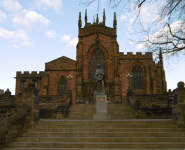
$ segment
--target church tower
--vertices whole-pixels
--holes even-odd
[[[118,75],[119,69],[118,65],[119,63],[117,58],[118,52],[118,47],[116,31],[117,20],[116,19],[116,14],[114,14],[113,27],[113,28],[105,26],[105,10],[103,10],[103,17],[102,22],[99,22],[98,14],[97,13],[96,21],[92,24],[87,22],[87,9],[85,12],[85,25],[83,29],[81,26],[81,13],[79,13],[79,36],[78,34],[79,41],[77,45],[77,59],[76,57],[77,63],[77,99],[82,100],[88,100],[93,98],[93,94],[95,90],[95,71],[97,68],[97,64],[100,64],[105,74],[105,86],[108,97],[108,100],[112,100],[119,99],[121,100],[121,95],[119,85],[120,87],[120,82],[115,81],[115,79],[119,80],[119,73]]]

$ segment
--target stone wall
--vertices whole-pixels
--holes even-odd
[[[146,94],[163,94],[167,92],[166,87],[165,72],[163,66],[162,55],[163,54],[159,53],[159,62],[156,64],[153,60],[152,53],[147,53],[143,54],[139,52],[134,55],[133,53],[129,52],[126,54],[119,52],[119,46],[117,40],[117,23],[116,16],[114,13],[113,27],[109,27],[105,26],[105,12],[103,18],[103,22],[99,23],[99,20],[98,20],[92,24],[87,22],[87,13],[85,18],[85,25],[82,29],[81,13],[80,12],[78,23],[79,29],[78,42],[76,48],[76,61],[71,59],[64,56],[51,61],[45,64],[45,72],[38,72],[40,73],[34,72],[30,73],[25,71],[23,74],[21,72],[17,72],[16,79],[16,95],[22,91],[20,84],[22,80],[25,80],[25,87],[27,87],[29,82],[37,82],[37,88],[39,91],[39,95],[58,95],[58,88],[59,82],[62,76],[66,77],[67,84],[67,89],[69,89],[69,81],[67,77],[70,73],[73,77],[71,80],[70,85],[72,91],[72,95],[73,103],[83,103],[86,101],[93,101],[93,94],[96,88],[95,85],[95,81],[90,80],[91,69],[92,67],[90,66],[91,56],[95,50],[99,49],[104,55],[105,67],[104,71],[106,76],[105,85],[107,96],[108,101],[113,102],[121,102],[126,100],[127,94],[127,90],[129,89],[129,85],[128,80],[125,76],[129,73],[131,74],[133,66],[137,64],[142,68],[143,74],[143,79],[144,89],[138,89],[134,91],[135,93]],[[130,86],[132,90],[132,80],[130,80]]]
[[[0,89],[0,95],[4,93],[4,90]]]
[[[134,111],[136,119],[137,118],[171,118],[172,116],[172,100],[169,96],[168,93],[164,94],[141,94],[135,93],[131,90],[128,90],[127,95],[127,99],[128,97],[127,103],[131,106]]]
[[[181,82],[178,82],[177,86],[178,86],[177,88],[173,90],[173,95],[172,110],[172,118],[174,122],[178,124],[178,126],[184,128],[185,126],[185,91],[184,82],[180,81]]]

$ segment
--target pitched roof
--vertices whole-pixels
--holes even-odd
[[[63,56],[59,58],[58,58],[47,63],[45,63],[45,71],[54,70],[75,70],[76,68],[76,61],[67,57]]]

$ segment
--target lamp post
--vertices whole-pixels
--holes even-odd
[[[128,72],[128,75],[126,75],[126,79],[127,77],[129,81],[129,90],[130,88],[130,78],[132,78],[132,74],[131,76]]]
[[[69,74],[70,75],[66,77],[69,79],[69,91],[70,89],[70,80],[74,77]]]

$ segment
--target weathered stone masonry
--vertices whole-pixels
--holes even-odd
[[[106,77],[105,81],[105,85],[107,96],[109,101],[114,102],[120,102],[126,98],[127,92],[129,85],[128,78],[126,78],[126,75],[133,72],[135,67],[135,71],[136,77],[130,80],[130,87],[135,93],[152,94],[162,94],[167,92],[166,89],[165,73],[163,67],[162,53],[159,53],[159,62],[156,64],[153,60],[152,53],[148,52],[148,53],[143,54],[139,52],[135,54],[128,52],[125,54],[119,51],[119,45],[117,41],[117,23],[116,16],[114,13],[113,28],[105,26],[105,21],[106,19],[104,10],[103,18],[103,22],[99,22],[98,14],[97,17],[96,22],[92,23],[93,24],[87,22],[87,11],[85,14],[85,25],[83,29],[82,26],[81,13],[79,13],[78,27],[79,29],[78,42],[76,48],[76,61],[71,59],[64,56],[49,62],[45,64],[45,72],[39,72],[39,75],[35,72],[30,73],[25,71],[22,75],[21,72],[17,72],[16,79],[16,95],[21,92],[21,87],[26,85],[31,81],[35,82],[36,85],[39,90],[39,95],[58,95],[60,90],[65,90],[69,88],[69,80],[66,78],[69,74],[73,76],[71,80],[70,85],[72,91],[72,95],[73,103],[77,103],[87,101],[92,101],[95,88],[95,80],[93,79],[93,75],[97,64],[100,63],[103,70],[104,70]],[[62,79],[65,80],[64,84],[60,86],[59,85]],[[137,69],[140,70],[140,72],[137,72]]]

